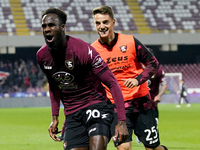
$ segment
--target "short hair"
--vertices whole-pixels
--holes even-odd
[[[103,6],[105,5],[101,6],[100,6],[94,9],[93,8],[92,14],[93,12],[93,16],[99,13],[102,14],[108,14],[113,20],[114,18],[114,14],[112,8],[108,6]]]
[[[41,19],[45,16],[43,15],[50,14],[56,14],[57,15],[59,19],[62,24],[66,24],[67,18],[67,14],[62,10],[58,8],[50,7],[52,8],[49,8],[42,13],[41,18]]]

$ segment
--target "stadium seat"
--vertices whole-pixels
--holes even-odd
[[[1,34],[13,34],[11,33],[17,31],[15,30],[15,26],[13,22],[14,22],[13,19],[13,18],[10,7],[9,0],[3,0],[5,1],[1,1],[0,6],[0,30]]]
[[[143,13],[148,22],[148,24],[152,29],[165,30],[179,30],[177,29],[186,30],[190,30],[194,29],[195,30],[199,30],[199,15],[198,17],[199,11],[199,4],[200,2],[197,0],[190,0],[192,1],[184,0],[181,1],[179,0],[168,1],[166,0],[161,1],[159,0],[150,1],[146,0],[139,0],[139,3],[143,11]]]
[[[178,73],[178,72],[182,73],[182,76],[185,81],[186,85],[187,83],[187,88],[199,88],[200,82],[199,78],[200,70],[200,64],[179,64],[165,65],[167,64],[163,65],[161,63],[161,66],[165,72],[166,73]],[[191,78],[191,74],[192,72],[192,76]]]
[[[166,30],[175,31],[183,30],[184,31],[192,31],[194,32],[200,29],[199,17],[200,3],[198,0],[181,0],[183,1],[177,0],[170,1],[166,0],[151,0],[153,1],[145,0],[132,1],[130,0],[96,0],[92,1],[88,0],[78,0],[74,1],[66,0],[21,0],[21,4],[23,9],[25,19],[28,27],[30,31],[35,32],[41,32],[40,17],[44,10],[50,7],[57,7],[63,9],[68,15],[68,19],[66,27],[69,31],[81,32],[84,31],[95,31],[92,19],[92,9],[98,6],[103,5],[108,5],[112,7],[114,11],[117,22],[114,30],[121,31],[138,31],[140,27],[146,24],[146,27],[153,31],[162,32]],[[16,25],[14,22],[9,0],[2,0],[0,7],[0,32],[13,34],[12,33],[16,32]],[[141,28],[141,31],[146,29],[145,28]],[[144,17],[146,19],[140,18],[140,17]],[[135,17],[139,16],[139,18]]]

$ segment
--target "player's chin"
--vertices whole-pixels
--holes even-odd
[[[102,38],[108,38],[108,34],[106,33],[101,33],[103,32],[99,33],[99,36]]]

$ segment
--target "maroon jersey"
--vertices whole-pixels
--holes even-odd
[[[157,72],[157,73],[152,76],[147,82],[149,89],[153,105],[153,108],[157,108],[157,103],[155,102],[154,101],[155,96],[157,96],[159,92],[159,87],[161,83],[162,86],[167,84],[164,71],[163,71],[161,67],[160,67]]]
[[[118,111],[121,113],[118,113],[119,119],[117,120],[126,120],[125,114],[125,110],[123,106],[123,97],[116,79],[112,73],[108,68],[107,65],[93,47],[79,39],[68,36],[66,43],[67,47],[64,55],[64,59],[60,58],[56,59],[52,53],[49,49],[46,44],[41,47],[37,53],[37,57],[38,63],[40,67],[46,76],[48,80],[52,111],[52,115],[59,115],[60,101],[61,100],[64,106],[65,110],[65,115],[73,113],[81,109],[93,104],[108,100],[105,90],[101,83],[102,82],[110,88],[111,88],[113,96],[114,96],[118,106]]]

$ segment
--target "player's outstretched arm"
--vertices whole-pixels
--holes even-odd
[[[59,124],[58,116],[52,116],[52,121],[48,129],[50,137],[55,141],[62,141],[55,135],[57,134],[61,132],[62,131],[58,131],[58,122]]]

